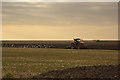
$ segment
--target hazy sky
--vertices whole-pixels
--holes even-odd
[[[119,2],[120,0],[3,0],[3,2]]]
[[[118,37],[118,3],[116,2],[4,2],[2,5],[2,21],[3,25],[2,30],[2,38],[5,39],[51,39],[72,39],[75,37],[79,37],[83,39],[117,39]]]

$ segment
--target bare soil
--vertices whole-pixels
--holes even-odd
[[[27,40],[29,41],[2,41],[3,48],[4,47],[11,47],[22,48],[20,47],[26,48],[24,47],[29,48],[63,48],[61,49],[67,48],[65,47],[70,45],[72,41],[66,41],[68,40],[64,41],[31,41]],[[93,40],[89,40],[84,42],[87,44],[87,49],[100,49],[115,50],[120,50],[119,45],[119,43],[120,41],[99,41]]]
[[[120,73],[120,71],[117,69],[120,68],[120,65],[110,65],[108,66],[102,65],[98,66],[86,66],[80,67],[70,68],[62,70],[55,70],[45,73],[43,73],[39,75],[33,76],[33,78],[107,78],[116,79],[120,76],[117,75]]]

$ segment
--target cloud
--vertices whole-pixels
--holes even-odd
[[[90,3],[90,2],[47,2],[4,2],[2,6],[3,9],[2,14],[3,12],[2,16],[3,30],[2,28],[3,38],[6,39],[70,39],[76,36],[79,36],[84,39],[117,39],[118,35],[118,10],[118,3],[116,2],[100,2],[102,3],[94,2]]]
[[[117,3],[82,3],[81,2],[75,3],[54,3],[49,3],[39,2],[37,3],[3,3],[3,24],[6,25],[34,25],[47,26],[51,25],[52,26],[80,26],[84,25],[91,26],[113,26],[117,24]]]
[[[3,2],[118,2],[120,0],[3,0]]]

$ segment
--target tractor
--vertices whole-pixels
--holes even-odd
[[[79,38],[78,38],[74,39],[74,40],[71,44],[71,45],[66,47],[66,49],[86,49],[87,48],[87,44],[81,39]]]

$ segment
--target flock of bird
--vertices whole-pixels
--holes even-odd
[[[51,44],[41,44],[43,45],[39,44],[3,44],[0,46],[5,47],[9,47],[22,48],[55,48],[55,46]]]

